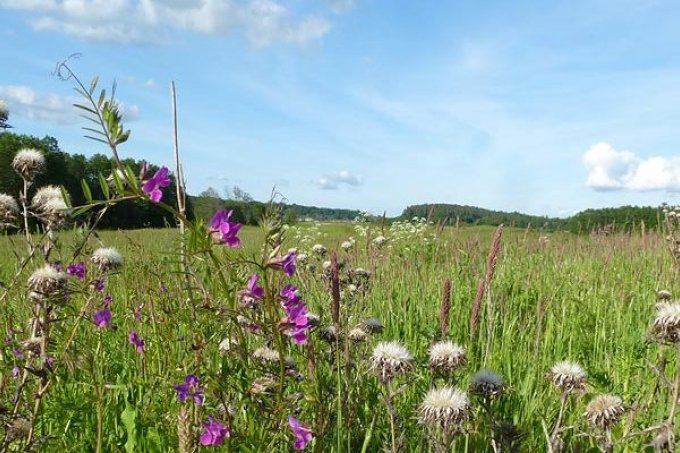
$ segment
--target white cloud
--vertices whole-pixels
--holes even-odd
[[[680,191],[680,157],[667,158],[658,156],[646,158],[640,158],[630,151],[617,151],[609,143],[599,143],[590,147],[583,155],[583,162],[587,171],[586,185],[596,190],[619,190],[623,189],[637,191],[643,191],[664,190],[670,192]]]
[[[177,29],[206,34],[226,34],[241,31],[254,46],[263,47],[279,42],[294,44],[305,44],[323,37],[331,29],[331,24],[323,17],[310,14],[296,18],[289,9],[274,0],[161,0],[0,0],[0,8],[28,11],[33,13],[31,24],[37,31],[57,31],[79,39],[93,41],[110,41],[127,43],[166,41]]]
[[[345,170],[343,170],[330,175],[328,175],[318,178],[315,182],[318,187],[323,190],[338,190],[342,185],[356,187],[363,184],[362,178]]]
[[[81,102],[79,98],[62,96],[54,93],[41,93],[26,85],[0,85],[0,98],[6,102],[11,116],[23,117],[30,120],[50,123],[59,125],[76,124],[82,121],[77,110],[72,104]],[[135,105],[126,105],[121,102],[120,107],[124,121],[134,121],[140,117],[139,107]]]

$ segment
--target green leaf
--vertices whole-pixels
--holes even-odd
[[[99,181],[102,192],[106,200],[110,200],[110,191],[108,182],[101,173],[98,176]],[[114,179],[115,177],[115,170],[114,172]]]
[[[71,216],[75,217],[79,216],[83,214],[91,209],[95,207],[95,204],[89,204],[74,209]]]
[[[139,185],[137,179],[137,177],[129,165],[125,167],[125,169],[128,181],[137,192],[139,189]]]
[[[137,412],[135,408],[126,401],[126,406],[125,410],[121,414],[121,420],[126,430],[127,434],[127,441],[125,444],[125,449],[127,453],[133,453],[136,451],[137,443],[137,429],[136,422]]]
[[[88,203],[92,203],[93,197],[92,199],[92,194],[89,186],[86,180],[82,178],[81,182],[81,186],[83,191],[83,194],[85,198]]]

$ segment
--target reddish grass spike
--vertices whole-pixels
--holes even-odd
[[[444,282],[443,289],[442,303],[440,313],[440,324],[441,338],[445,339],[447,335],[449,325],[449,321],[451,304],[451,280],[447,278]]]
[[[481,302],[489,287],[494,274],[498,255],[500,251],[500,243],[502,234],[503,224],[499,225],[494,234],[492,241],[491,249],[487,259],[486,272],[483,280],[480,281],[471,311],[470,322],[470,336],[473,337],[475,336],[478,323],[481,306]]]
[[[339,276],[337,260],[337,254],[335,250],[331,250],[330,256],[331,260],[331,285],[332,307],[332,321],[335,326],[339,327],[340,298],[339,281]]]

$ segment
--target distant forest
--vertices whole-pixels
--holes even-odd
[[[588,209],[565,219],[526,215],[521,213],[496,211],[470,206],[451,204],[424,204],[407,207],[399,217],[387,220],[406,220],[415,217],[424,217],[434,222],[443,222],[449,225],[500,225],[523,228],[529,227],[548,231],[565,230],[579,234],[595,232],[623,232],[638,231],[643,227],[649,230],[657,229],[662,218],[658,208],[626,206],[616,208]],[[111,158],[101,153],[88,157],[78,154],[69,154],[61,150],[56,139],[48,136],[41,138],[4,131],[0,129],[0,192],[17,196],[21,187],[21,180],[11,169],[12,158],[21,148],[34,148],[43,151],[47,162],[47,171],[36,179],[33,190],[45,184],[62,185],[69,192],[74,206],[86,203],[81,188],[81,180],[88,182],[94,199],[103,199],[97,177],[110,175],[114,166]],[[236,186],[224,200],[212,187],[199,195],[188,197],[188,217],[202,219],[207,222],[215,211],[223,207],[234,210],[233,219],[243,224],[256,225],[264,212],[266,203],[253,200],[251,196]],[[100,224],[101,228],[138,228],[174,225],[174,219],[159,207],[147,202],[124,201],[111,208]],[[289,223],[309,219],[321,221],[351,221],[361,214],[358,210],[342,209],[286,204],[284,208],[285,221]],[[176,189],[174,179],[171,175],[172,185],[164,190],[164,201],[170,204],[176,204]],[[126,159],[122,162],[138,172],[144,162],[132,159]],[[159,167],[151,165],[150,172],[155,171]]]

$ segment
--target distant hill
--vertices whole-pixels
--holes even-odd
[[[452,204],[421,204],[407,207],[401,215],[401,219],[409,219],[413,217],[424,217],[434,222],[444,222],[450,225],[463,224],[498,225],[502,224],[509,226],[524,228],[530,225],[535,228],[543,228],[551,230],[565,228],[566,224],[564,219],[528,215],[517,212],[507,212],[491,210],[472,206]]]

